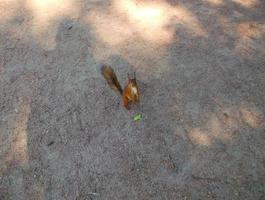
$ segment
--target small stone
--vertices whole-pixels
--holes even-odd
[[[226,149],[226,144],[219,140],[218,139],[215,143],[216,148],[221,151],[225,151]]]
[[[228,113],[223,113],[226,118],[228,118],[229,117]]]
[[[50,146],[54,144],[54,141],[52,141],[47,144],[49,146]]]

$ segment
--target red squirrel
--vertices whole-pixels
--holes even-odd
[[[130,78],[129,75],[130,74],[127,74],[128,78],[128,84],[124,87],[124,91],[122,88],[112,67],[108,66],[102,66],[101,71],[101,72],[103,76],[106,80],[111,89],[112,89],[119,92],[122,96],[123,102],[124,107],[128,110],[130,110],[129,103],[136,103],[140,102],[140,93],[138,85],[136,80],[136,76],[134,72],[134,78]]]

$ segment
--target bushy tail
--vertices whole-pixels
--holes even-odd
[[[113,69],[109,66],[102,66],[101,68],[101,72],[103,76],[106,80],[108,84],[111,88],[112,89],[119,92],[122,96],[123,92],[122,88]]]

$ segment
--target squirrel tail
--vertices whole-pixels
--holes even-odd
[[[106,80],[111,89],[112,89],[119,92],[122,96],[123,92],[122,88],[113,69],[109,66],[102,66],[101,68],[101,72],[103,76]]]

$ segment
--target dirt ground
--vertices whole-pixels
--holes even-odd
[[[265,2],[261,0],[160,0],[156,1],[132,0],[0,0],[0,200],[118,200],[122,199],[137,200],[205,200],[209,199],[240,200],[265,200],[265,11]],[[136,72],[141,92],[141,103],[128,112],[123,108],[120,96],[109,88],[99,72],[101,64],[110,64],[115,70],[122,85],[126,83],[127,73]],[[142,114],[142,120],[133,121],[133,117],[138,114]]]

